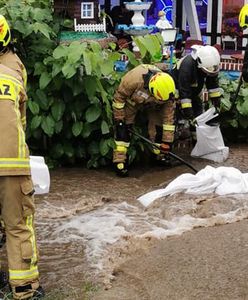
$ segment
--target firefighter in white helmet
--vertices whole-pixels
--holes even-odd
[[[5,18],[0,15],[0,123],[0,129],[3,142],[0,147],[0,198],[1,218],[4,224],[6,237],[9,277],[9,281],[12,291],[14,299],[36,299],[44,296],[44,292],[39,283],[39,275],[37,263],[39,258],[36,242],[34,223],[34,190],[31,176],[28,147],[25,140],[26,114],[26,104],[27,98],[25,89],[26,85],[26,71],[20,60],[10,46],[11,40],[11,35],[9,26]],[[4,279],[4,276],[0,276],[0,279]],[[4,286],[1,281],[0,286]]]
[[[176,83],[176,86],[178,90],[182,111],[184,118],[189,120],[191,124],[195,117],[199,116],[203,111],[203,102],[202,95],[203,87],[205,86],[208,92],[209,99],[218,111],[220,106],[221,90],[219,87],[218,79],[220,60],[220,55],[218,51],[215,47],[207,45],[206,46],[200,45],[193,45],[191,53],[180,59],[171,73]],[[195,138],[195,130],[193,125],[192,128],[193,138]]]
[[[143,64],[136,67],[124,75],[119,86],[115,92],[113,104],[113,112],[115,124],[115,137],[116,147],[113,154],[113,161],[117,175],[122,176],[128,176],[128,171],[127,150],[128,150],[130,139],[130,134],[128,130],[135,122],[135,118],[138,111],[141,111],[148,116],[148,133],[149,137],[152,142],[158,142],[163,150],[168,152],[170,149],[174,139],[174,132],[175,128],[174,123],[174,117],[175,105],[174,101],[175,89],[175,85],[171,76],[152,65]],[[157,126],[162,128],[162,138],[158,141],[156,140],[158,132],[157,131]],[[154,151],[159,156],[159,152]]]

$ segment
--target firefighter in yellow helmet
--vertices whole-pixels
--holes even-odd
[[[174,104],[175,85],[172,77],[168,74],[163,72],[158,68],[152,65],[143,64],[134,68],[124,75],[119,86],[115,92],[113,104],[113,112],[115,124],[115,139],[116,147],[113,154],[113,161],[116,173],[118,175],[123,177],[128,175],[127,151],[129,146],[130,138],[129,130],[135,122],[135,118],[138,111],[141,111],[147,114],[148,120],[148,134],[151,141],[154,142],[159,143],[163,151],[169,151],[173,142],[175,129],[174,120],[175,102]],[[160,137],[157,141],[158,135],[158,127],[162,128],[162,138]],[[156,153],[159,158],[161,153]]]
[[[9,25],[6,19],[3,15],[0,15],[0,64],[2,64],[6,66],[15,71],[21,76],[25,86],[26,88],[27,78],[27,73],[25,68],[22,62],[18,56],[15,52],[15,49],[11,41],[11,33]]]
[[[244,29],[248,28],[248,4],[245,4],[240,11],[239,18],[239,24],[242,29]],[[242,77],[243,81],[248,82],[248,42],[245,49],[244,59],[243,61],[242,72]]]
[[[11,45],[11,37],[9,25],[4,17],[0,15],[0,123],[0,130],[4,143],[1,143],[0,150],[0,200],[1,218],[5,228],[9,274],[9,281],[13,294],[14,299],[34,299],[44,296],[44,292],[39,283],[39,274],[37,265],[38,255],[34,225],[34,202],[33,193],[34,191],[31,177],[28,146],[25,141],[26,113],[26,104],[27,98],[25,89],[26,87],[26,72],[22,63],[18,57],[14,52]],[[0,287],[6,283],[6,278],[1,271],[0,278]]]

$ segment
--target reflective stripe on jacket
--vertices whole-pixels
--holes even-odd
[[[165,142],[173,142],[174,136],[174,103],[171,99],[163,102],[156,99],[151,95],[145,81],[145,77],[149,71],[155,74],[157,72],[161,72],[161,70],[155,66],[146,64],[141,64],[130,71],[124,75],[118,88],[115,93],[114,97],[113,108],[117,110],[114,111],[114,118],[118,118],[118,111],[122,111],[122,115],[124,116],[126,124],[134,124],[136,115],[139,110],[147,109],[148,113],[153,111],[158,112],[162,115],[162,117],[156,116],[153,118],[161,120],[160,124],[163,129],[163,136],[162,140]],[[150,138],[152,138],[152,133],[151,135],[149,131]],[[155,123],[156,120],[152,122]]]

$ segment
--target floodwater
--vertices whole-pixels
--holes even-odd
[[[183,173],[192,172],[188,167],[182,165],[172,168],[156,167],[131,169],[129,178],[119,178],[110,170],[65,169],[51,170],[51,189],[48,195],[36,196],[36,226],[41,259],[40,264],[41,282],[48,294],[59,290],[60,299],[82,299],[82,290],[86,283],[92,282],[109,288],[119,265],[124,262],[136,252],[149,246],[152,239],[165,239],[170,236],[180,235],[185,232],[191,231],[198,227],[212,227],[216,225],[232,223],[248,217],[248,198],[244,195],[218,196],[213,194],[196,196],[181,194],[160,198],[147,208],[143,207],[137,200],[137,197],[149,191],[166,186],[172,180]],[[247,160],[246,156],[247,148],[243,146],[236,146],[231,148],[230,157],[223,165],[239,168],[243,172],[247,172]],[[199,170],[207,165],[220,166],[205,160],[188,158],[187,159]]]

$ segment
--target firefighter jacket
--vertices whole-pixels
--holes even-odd
[[[174,132],[175,128],[174,123],[174,111],[175,109],[174,100],[159,101],[150,94],[148,86],[150,76],[162,70],[152,65],[147,65],[143,64],[136,67],[124,75],[119,86],[114,95],[113,108],[114,119],[125,121],[126,125],[134,124],[136,115],[139,110],[146,109],[149,117],[153,119],[150,123],[152,125],[148,129],[149,136],[151,140],[155,140],[155,125],[158,125],[155,119],[157,119],[161,116],[161,125],[163,128],[162,141],[168,143],[172,143],[174,138]]]
[[[0,129],[2,140],[0,147],[0,176],[17,175],[30,175],[29,151],[25,139],[25,133],[24,128],[26,117],[25,103],[27,99],[24,87],[24,83],[22,78],[18,72],[12,70],[4,65],[0,64]]]
[[[8,48],[7,47],[6,51],[0,54],[0,64],[2,64],[6,66],[12,70],[17,72],[21,77],[24,84],[25,89],[26,89],[27,79],[27,73],[25,67],[16,53],[13,53],[15,52]]]
[[[175,83],[179,93],[179,97],[181,101],[182,108],[192,107],[192,100],[193,100],[200,95],[205,84],[208,91],[209,97],[210,99],[219,98],[221,95],[218,82],[218,75],[210,76],[205,73],[199,68],[198,69],[197,61],[193,59],[191,55],[188,55],[179,60],[179,61],[173,70],[171,74],[175,81]]]

